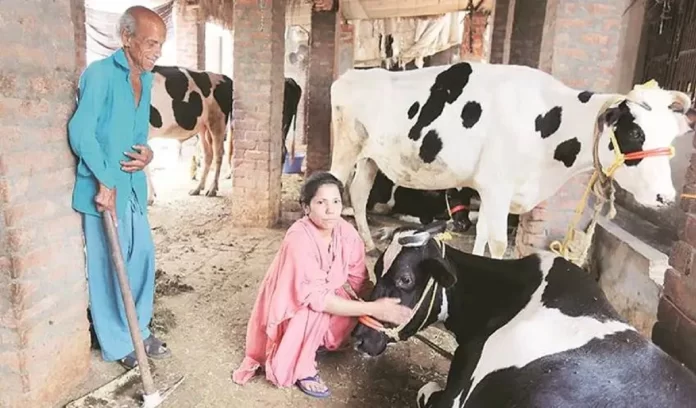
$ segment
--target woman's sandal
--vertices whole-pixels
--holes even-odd
[[[310,396],[318,398],[325,398],[331,395],[330,389],[322,382],[318,374],[312,377],[308,377],[298,380],[297,380],[296,384],[301,391]],[[314,391],[308,388],[303,384],[306,382],[313,382],[317,384],[324,385],[325,389],[323,392]]]
[[[165,359],[171,356],[171,351],[166,348],[166,344],[152,335],[144,340],[145,351],[148,357],[155,359]],[[138,362],[134,351],[118,361],[119,363],[129,370],[135,368],[138,364]]]

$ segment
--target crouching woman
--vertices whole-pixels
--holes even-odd
[[[316,397],[326,397],[331,393],[317,373],[316,354],[320,349],[332,351],[346,345],[359,316],[368,315],[385,322],[400,324],[409,320],[411,309],[398,304],[399,299],[382,299],[372,302],[363,302],[352,299],[343,287],[347,283],[354,292],[362,296],[370,287],[365,261],[364,243],[354,227],[341,217],[343,185],[329,172],[318,172],[307,178],[301,190],[300,203],[305,215],[289,228],[279,249],[263,280],[247,326],[246,353],[241,365],[233,374],[233,381],[243,385],[261,369],[269,381],[280,388],[296,384],[303,392]]]

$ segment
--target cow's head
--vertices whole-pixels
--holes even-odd
[[[462,188],[460,189],[452,188],[447,190],[446,189],[447,198],[449,201],[450,212],[453,222],[453,231],[458,232],[467,232],[473,224],[470,219],[470,210],[471,198],[477,194],[477,192],[470,188]]]
[[[669,150],[675,138],[693,127],[693,116],[686,115],[690,108],[691,102],[688,96],[681,92],[660,89],[653,83],[649,85],[636,86],[627,96],[616,101],[600,114],[598,120],[598,128],[601,133],[598,149],[600,160],[604,168],[608,168],[615,159],[615,147],[610,137],[613,130],[620,152],[625,155],[633,153],[634,158],[627,157],[623,165],[619,166],[613,175],[620,186],[632,193],[638,203],[650,207],[657,207],[669,205],[674,201],[676,193],[672,182]]]
[[[441,220],[419,229],[401,228],[392,231],[391,236],[383,237],[390,240],[390,244],[384,253],[379,257],[375,266],[376,284],[368,300],[373,300],[386,297],[399,298],[402,305],[406,305],[414,310],[411,320],[398,331],[397,340],[404,340],[438,320],[437,316],[441,311],[443,288],[449,288],[456,283],[456,276],[449,264],[442,256],[441,244],[432,239],[433,235],[444,231],[447,224]],[[382,331],[366,325],[360,322],[353,332],[354,344],[357,350],[372,356],[379,355],[385,351],[387,344],[396,340]],[[382,326],[388,327],[387,323]]]

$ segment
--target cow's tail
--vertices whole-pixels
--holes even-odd
[[[297,86],[298,92],[298,96],[296,106],[294,110],[293,125],[293,131],[291,147],[290,154],[290,164],[292,165],[295,159],[296,139],[297,136],[296,131],[296,126],[298,114],[299,102],[301,101],[302,93],[301,87]]]
[[[226,133],[227,144],[226,149],[226,159],[229,169],[228,179],[232,174],[232,165],[233,143],[234,136],[233,134],[232,117],[232,113],[233,109],[229,109],[231,110],[227,113],[226,122],[227,120]],[[230,87],[233,87],[233,82],[229,77],[225,76],[226,81],[229,81]],[[230,93],[231,97],[231,108],[233,105],[233,88]]]

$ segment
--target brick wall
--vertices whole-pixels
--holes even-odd
[[[467,14],[464,20],[464,27],[460,55],[462,59],[480,59],[484,58],[484,35],[488,22],[488,13],[476,12],[473,15]]]
[[[7,408],[55,406],[58,400],[84,379],[88,371],[90,342],[87,317],[87,297],[81,223],[79,215],[71,209],[71,193],[74,180],[75,162],[67,144],[66,123],[74,108],[76,84],[80,68],[76,63],[76,35],[73,29],[85,30],[78,17],[75,26],[72,19],[80,10],[71,8],[72,0],[4,0],[0,36],[3,46],[0,55],[0,202],[0,364],[0,406]]]
[[[512,21],[513,13],[511,11],[510,3],[512,3],[516,0],[496,0],[493,15],[491,39],[490,44],[491,50],[490,63],[505,63],[504,57],[506,44],[509,49],[510,35],[509,37],[510,30],[508,30],[508,20]],[[514,4],[512,9],[514,12]]]
[[[510,35],[510,47],[509,64],[516,64],[534,67],[538,67],[540,56],[540,47],[544,26],[547,0],[515,0],[513,15],[513,22]]]
[[[81,72],[86,66],[86,35],[85,22],[86,18],[85,11],[85,5],[84,0],[71,0],[72,19],[75,27],[75,44],[77,69]]]
[[[176,11],[175,29],[176,35],[177,59],[177,65],[193,69],[205,69],[205,24],[199,16],[199,7],[193,6],[181,7],[179,1],[175,7]]]
[[[318,11],[313,8],[311,18],[310,51],[309,60],[307,94],[307,100],[305,116],[306,121],[307,147],[306,176],[318,170],[326,170],[330,169],[331,149],[330,143],[331,127],[330,87],[334,79],[334,68],[336,56],[337,26],[339,22],[336,11]]]
[[[653,338],[654,342],[681,361],[692,370],[696,371],[696,302],[696,245],[696,200],[681,200],[680,206],[686,214],[686,220],[680,230],[680,240],[673,246],[669,260],[670,267],[665,276],[663,296],[658,307],[658,320],[653,329]],[[683,193],[696,194],[696,154],[692,154],[689,167],[686,172],[686,178]],[[693,145],[696,147],[696,137]]]
[[[234,21],[234,83],[233,122],[235,142],[233,157],[233,212],[235,224],[263,227],[274,226],[280,217],[281,167],[281,132],[282,106],[284,94],[285,18],[285,2],[281,0],[271,0],[261,9],[256,2],[235,2]]]
[[[631,0],[596,0],[591,3],[580,0],[525,0],[516,0],[511,46],[510,63],[520,63],[541,68],[570,86],[580,89],[587,89],[597,92],[615,92],[615,77],[624,63],[632,63],[621,59],[621,52],[626,40],[618,29],[622,24],[622,13]],[[589,172],[572,178],[556,195],[542,203],[532,211],[521,216],[516,242],[516,255],[524,255],[536,248],[548,249],[550,242],[557,239],[562,240],[591,174]],[[591,210],[590,206],[578,228],[586,228]],[[543,7],[544,13],[538,12]]]

